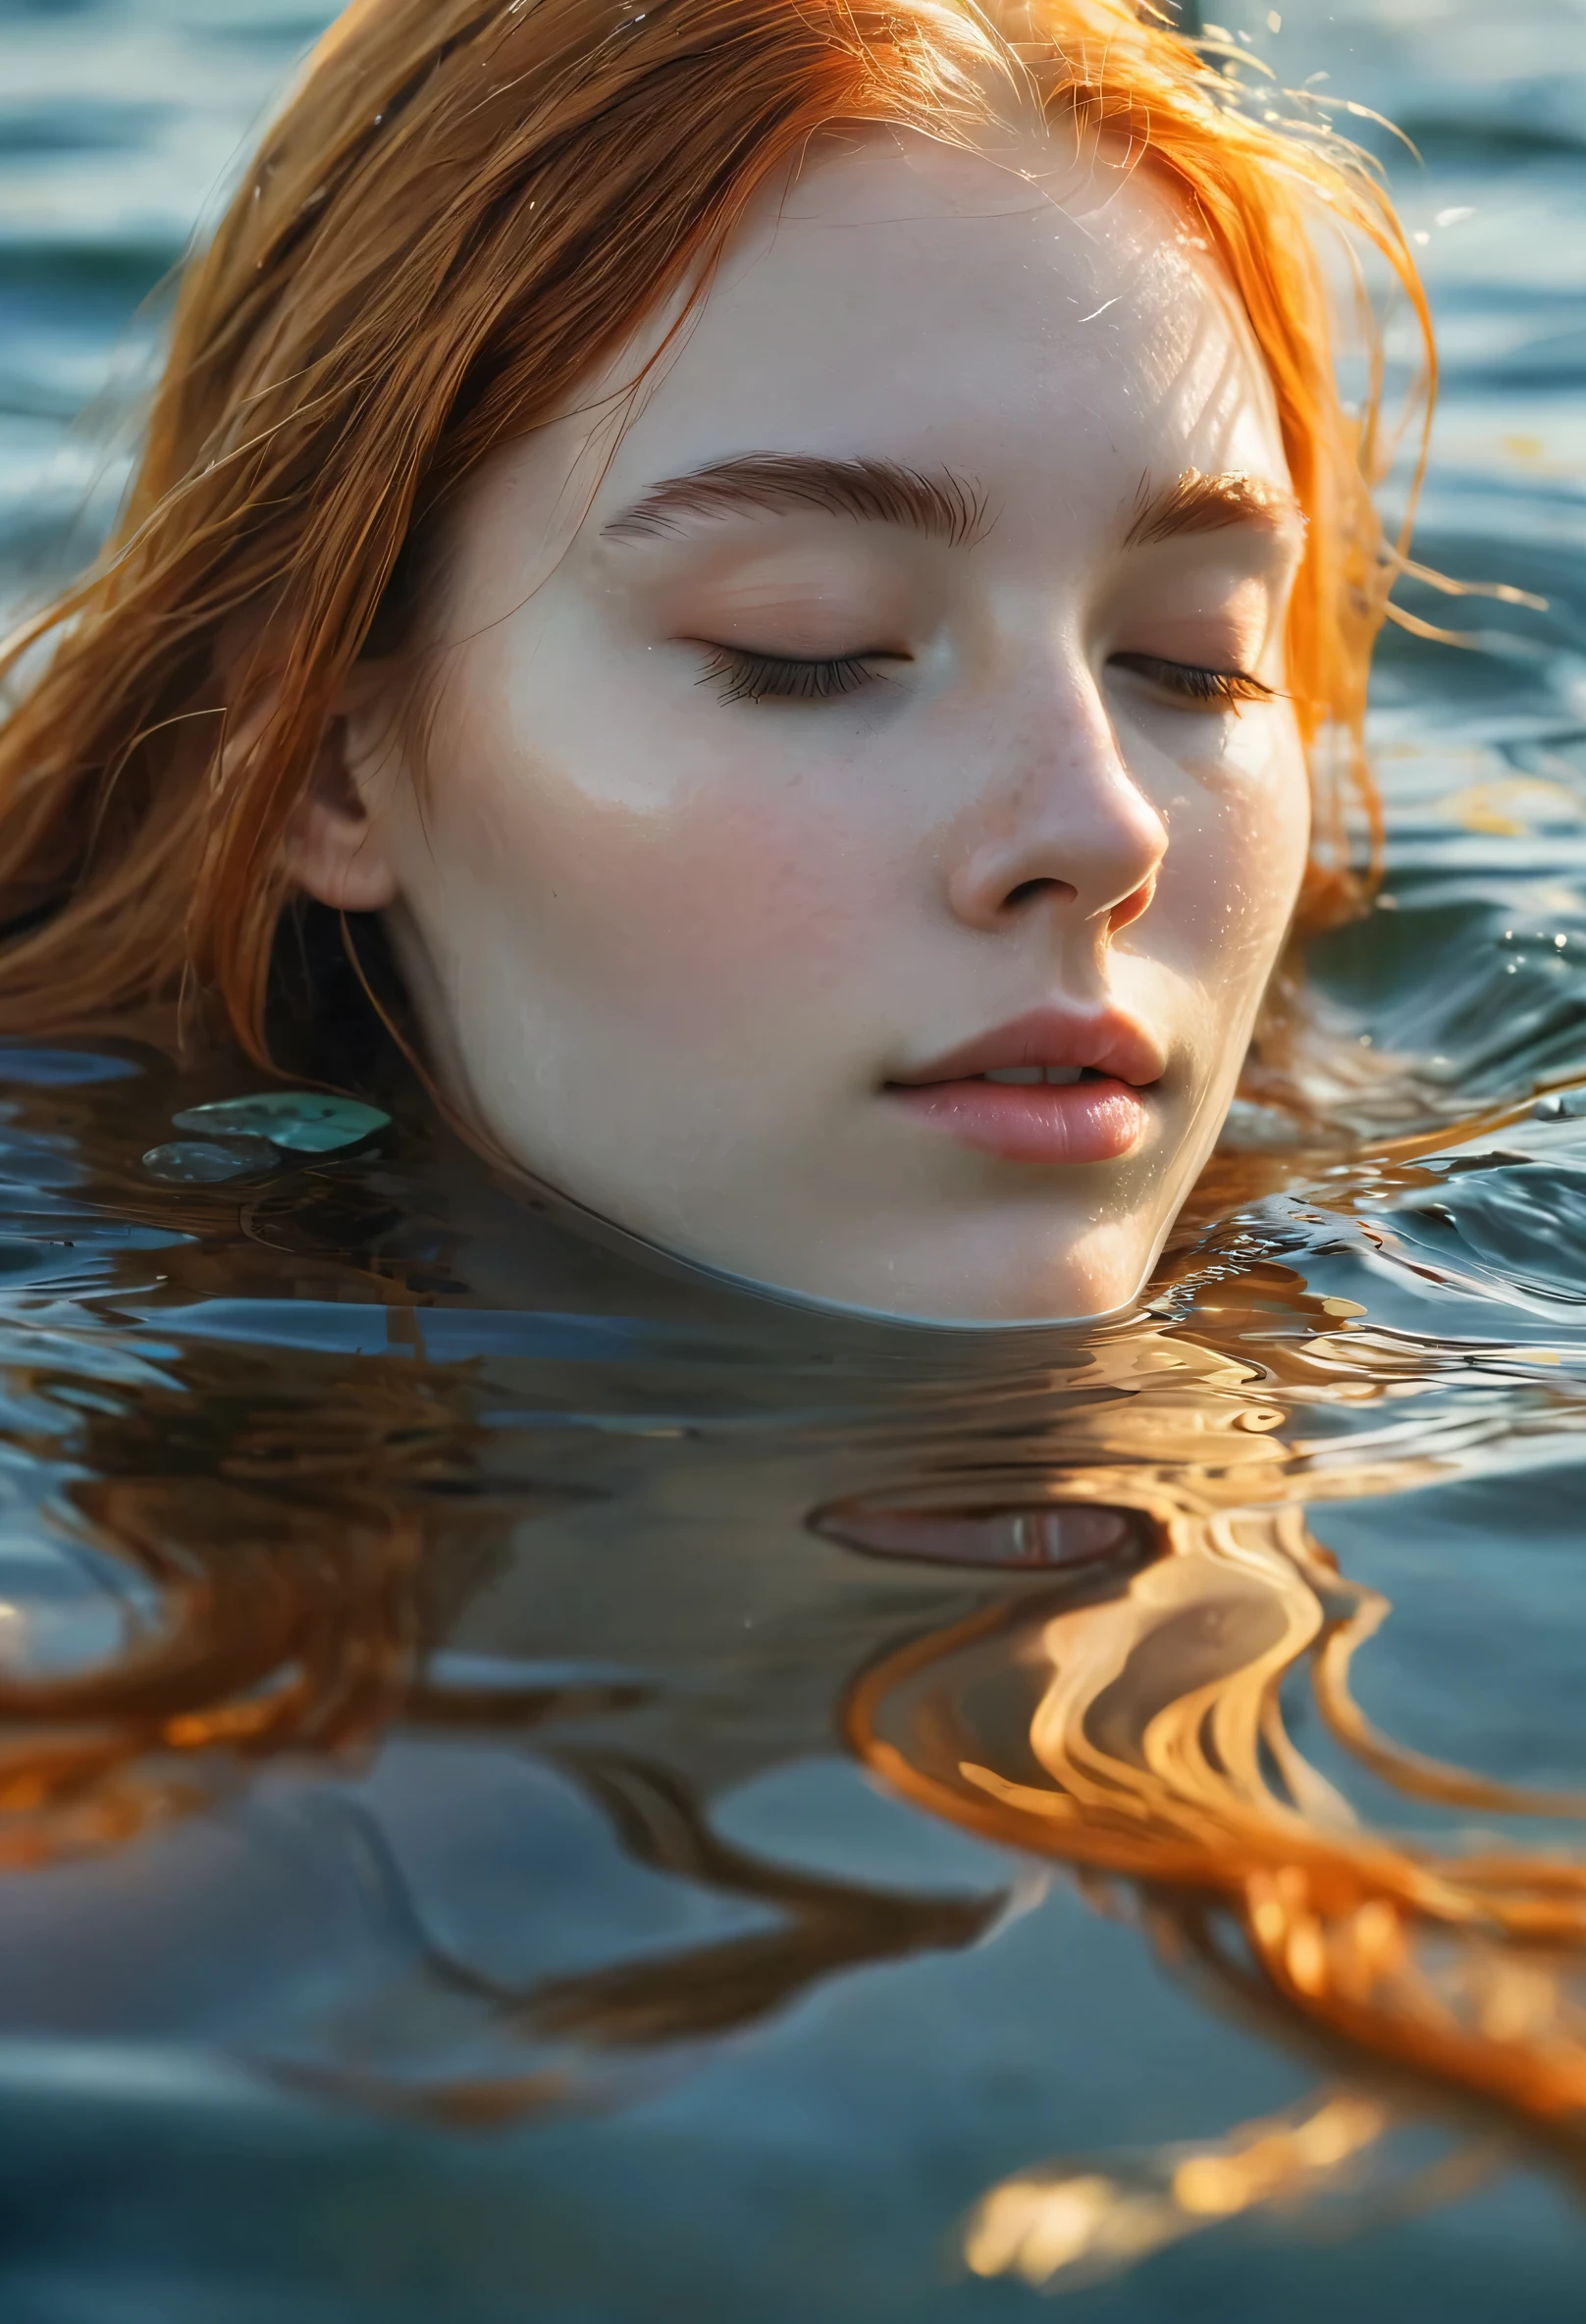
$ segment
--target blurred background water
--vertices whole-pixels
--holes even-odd
[[[1101,2281],[1046,2270],[1079,2318],[1547,2319],[1582,2312],[1578,2160],[1392,2086],[1201,1980],[1153,1902],[1049,1880],[1036,1855],[973,1837],[868,1780],[856,1759],[855,1689],[907,1646],[1037,1600],[929,1562],[857,1558],[809,1509],[907,1480],[1054,1474],[1082,1443],[1167,1479],[1269,1457],[1346,1568],[1398,1607],[1368,1661],[1367,1703],[1426,1751],[1536,1785],[1584,1785],[1586,1129],[1563,1111],[1471,1140],[1460,1119],[1586,1072],[1586,0],[1305,0],[1229,11],[1222,27],[1383,153],[1417,241],[1441,328],[1446,375],[1417,555],[1439,570],[1546,598],[1547,610],[1406,589],[1407,606],[1471,633],[1461,653],[1390,631],[1381,654],[1374,729],[1393,831],[1384,908],[1316,949],[1320,982],[1368,1054],[1418,1062],[1340,1094],[1338,1150],[1210,1189],[1186,1228],[1145,1354],[1190,1384],[1155,1406],[1110,1347],[947,1364],[643,1285],[554,1249],[513,1260],[502,1220],[458,1199],[421,1125],[354,1163],[287,1175],[247,1199],[151,1188],[135,1168],[178,1101],[163,1061],[125,1046],[6,1056],[0,1265],[0,1681],[130,1665],[222,1540],[233,1617],[261,1639],[328,1538],[370,1633],[398,1661],[408,1617],[442,1645],[427,1693],[382,1726],[379,1670],[337,1664],[289,1749],[248,1751],[247,1703],[336,1659],[287,1624],[204,1750],[136,1693],[36,1734],[11,1702],[0,1729],[0,2313],[8,2324],[617,2324],[1001,2318],[1037,2298],[965,2225],[988,2192],[1064,2154],[1123,2237]],[[20,606],[83,557],[121,488],[166,277],[328,13],[291,0],[0,0],[0,599]],[[1242,2121],[1288,2155],[1320,2075],[1402,2113],[1409,2165],[1282,2205],[1252,2199],[1238,2221],[1150,2209],[1185,2141],[1215,2159]],[[389,1570],[372,1549],[376,1490],[446,1549]],[[1379,1162],[1371,1138],[1444,1121],[1451,1142],[1415,1169]],[[1019,1657],[971,1696],[989,1735]],[[1166,1435],[1108,1437],[1108,1393]]]

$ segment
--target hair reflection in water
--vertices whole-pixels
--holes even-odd
[[[1329,2052],[1340,2071],[1370,2069],[1370,2090],[1328,2091],[1314,2108],[1247,2126],[1219,2145],[1132,2158],[1112,2172],[1076,2162],[1022,2175],[991,2192],[969,2232],[967,2254],[978,2273],[1087,2281],[1201,2227],[1268,2202],[1305,2200],[1347,2185],[1396,2116],[1454,2093],[1478,2103],[1490,2140],[1506,2118],[1545,2137],[1577,2168],[1586,2098],[1586,1864],[1557,1853],[1421,1847],[1363,1825],[1344,1790],[1297,1751],[1285,1725],[1284,1685],[1304,1677],[1330,1736],[1369,1772],[1416,1798],[1486,1815],[1581,1817],[1586,1800],[1514,1791],[1395,1746],[1366,1720],[1348,1691],[1349,1662],[1391,1610],[1382,1595],[1349,1584],[1293,1508],[1195,1513],[1161,1510],[1161,1556],[1115,1586],[1095,1573],[1087,1590],[1024,1600],[884,1657],[850,1691],[847,1727],[856,1752],[905,1797],[982,1835],[1071,1864],[1101,1909],[1127,1911],[1126,1881],[1142,1925],[1168,1966],[1196,1975],[1258,2023]],[[1489,2153],[1479,2141],[1415,2185],[1411,2200],[1440,2199],[1458,2190]],[[915,1512],[924,1555],[939,1528],[933,1511]],[[865,1539],[872,1511],[827,1517]],[[896,1545],[908,1520],[890,1508],[877,1529]]]
[[[865,1668],[832,1673],[851,1749],[893,1792],[977,1835],[1068,1866],[1092,1905],[1137,1923],[1170,1969],[1321,2062],[1330,2079],[1313,2103],[1197,2146],[1039,2164],[990,2192],[965,2233],[971,2268],[1063,2289],[1240,2212],[1354,2189],[1396,2124],[1431,2116],[1458,2122],[1457,2154],[1397,2190],[1402,2202],[1442,2200],[1517,2139],[1578,2171],[1586,2107],[1586,1863],[1577,1849],[1406,1836],[1368,1823],[1348,1796],[1351,1769],[1453,1817],[1578,1819],[1586,1799],[1520,1793],[1400,1748],[1365,1718],[1349,1693],[1350,1661],[1391,1611],[1382,1596],[1351,1583],[1307,1530],[1272,1410],[1227,1397],[1241,1370],[1174,1326],[1176,1428],[1215,1430],[1230,1458],[1185,1460],[1148,1396],[1137,1397],[1126,1447],[1115,1409],[1088,1464],[943,1472],[818,1509],[813,1529],[860,1555],[977,1574],[978,1611],[925,1635],[878,1641]],[[0,1679],[0,1866],[11,1875],[118,1845],[201,1808],[251,1760],[357,1757],[396,1726],[522,1740],[598,1807],[629,1858],[755,1908],[749,1932],[515,1985],[473,1971],[417,1930],[427,1974],[476,2008],[484,2031],[522,2056],[522,2071],[390,2083],[371,2069],[298,2060],[291,2080],[445,2120],[483,2123],[544,2105],[612,2102],[643,2079],[620,2065],[747,2026],[844,1970],[981,1938],[1006,1900],[904,1893],[781,1868],[720,1838],[685,1778],[622,1737],[642,1685],[452,1685],[432,1654],[503,1555],[503,1503],[459,1488],[479,1446],[456,1368],[381,1364],[322,1405],[324,1456],[304,1437],[300,1405],[277,1427],[255,1397],[188,1488],[168,1474],[184,1404],[140,1415],[168,1473],[144,1483],[123,1422],[89,1421],[89,1467],[116,1480],[78,1486],[71,1524],[137,1580],[120,1657],[77,1675]],[[1305,1686],[1329,1740],[1326,1770],[1292,1740],[1293,1690]],[[532,1492],[512,1481],[510,1517],[535,1513]]]

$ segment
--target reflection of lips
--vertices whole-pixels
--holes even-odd
[[[1031,1013],[925,1066],[890,1078],[885,1092],[930,1125],[972,1146],[1011,1160],[1044,1164],[1085,1164],[1117,1159],[1138,1143],[1150,1122],[1143,1088],[1161,1078],[1162,1053],[1142,1028],[1117,1010],[1086,1017],[1055,1009]]]
[[[890,1506],[858,1501],[826,1507],[814,1520],[815,1529],[826,1538],[869,1555],[970,1566],[1061,1569],[1138,1559],[1152,1538],[1148,1520],[1136,1510],[1096,1504],[1034,1503],[1023,1505],[981,1508],[967,1507]]]

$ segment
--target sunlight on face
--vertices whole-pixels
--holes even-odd
[[[1299,542],[1270,393],[1246,327],[1165,193],[1101,162],[1036,184],[998,164],[887,131],[832,135],[741,230],[706,301],[638,399],[613,406],[634,350],[558,424],[497,454],[450,515],[438,568],[422,707],[403,709],[399,672],[374,672],[349,720],[349,764],[363,813],[316,805],[298,863],[306,886],[356,909],[388,908],[428,1037],[459,1102],[531,1172],[667,1249],[802,1294],[920,1318],[1001,1321],[1104,1313],[1135,1295],[1218,1132],[1294,902],[1308,840],[1307,777],[1283,683],[1282,618]]]

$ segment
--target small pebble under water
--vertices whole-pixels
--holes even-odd
[[[212,1185],[270,1172],[281,1166],[282,1154],[276,1145],[261,1137],[251,1136],[185,1137],[151,1148],[142,1158],[142,1167],[153,1180],[172,1185]]]

